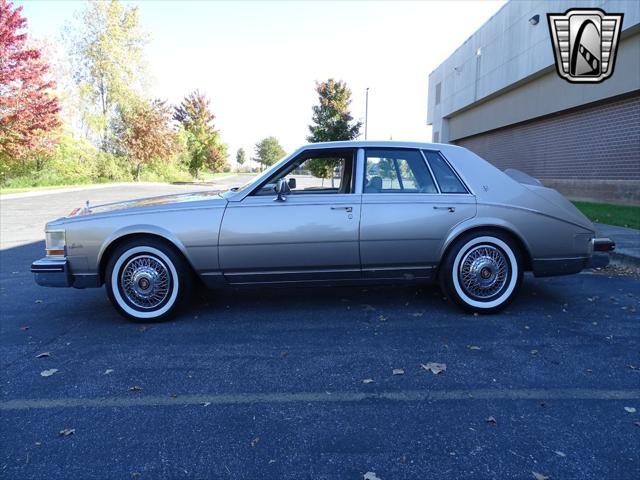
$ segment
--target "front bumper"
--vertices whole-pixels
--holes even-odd
[[[30,272],[34,273],[34,279],[38,285],[50,287],[72,287],[73,281],[69,268],[67,258],[53,258],[45,257],[32,263]]]

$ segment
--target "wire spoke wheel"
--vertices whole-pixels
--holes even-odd
[[[491,298],[500,293],[504,288],[508,281],[510,272],[509,263],[504,253],[495,246],[483,244],[471,248],[463,257],[459,265],[458,278],[460,283],[466,294],[473,298],[480,300],[486,300]]]
[[[171,290],[171,276],[168,268],[166,264],[158,258],[154,256],[144,254],[133,257],[126,262],[122,268],[120,276],[120,289],[127,302],[140,309],[149,310],[155,309],[161,306],[167,299]]]

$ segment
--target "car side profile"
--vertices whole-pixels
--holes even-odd
[[[300,148],[245,185],[222,192],[213,191],[156,197],[75,209],[68,216],[49,222],[46,227],[46,257],[31,264],[36,282],[44,286],[85,288],[105,286],[110,300],[120,313],[133,321],[156,321],[169,317],[186,301],[197,278],[213,289],[229,285],[325,285],[438,281],[447,297],[467,311],[490,313],[504,308],[516,295],[526,270],[537,276],[575,274],[589,265],[594,250],[613,250],[614,244],[608,239],[596,239],[594,225],[560,194],[519,171],[501,171],[463,147],[442,144],[362,141],[315,143]]]

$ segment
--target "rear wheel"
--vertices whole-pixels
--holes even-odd
[[[162,321],[174,315],[191,290],[191,272],[183,257],[176,250],[155,238],[131,240],[118,247],[109,258],[106,270],[105,280],[108,297],[118,312],[130,320],[140,322]]]
[[[440,283],[443,291],[447,297],[467,311],[489,313],[500,311],[512,301],[520,287],[523,277],[521,255],[515,243],[509,236],[500,232],[478,231],[463,236],[454,243],[445,256],[440,271]]]

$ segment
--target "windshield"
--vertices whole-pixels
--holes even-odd
[[[276,162],[270,166],[256,177],[255,177],[250,181],[240,186],[234,186],[225,191],[220,193],[220,197],[226,198],[236,193],[244,190],[255,183],[258,180],[265,177],[270,175],[281,166],[284,161],[297,153],[297,151],[292,155],[287,155]]]

